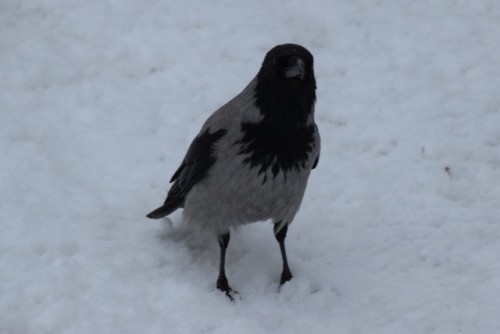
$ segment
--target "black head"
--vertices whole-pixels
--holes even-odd
[[[314,81],[313,64],[313,55],[305,48],[296,44],[284,44],[273,47],[266,55],[259,73],[261,75],[270,78],[274,76],[276,79],[281,78],[283,82],[293,82],[294,79],[298,79],[304,82],[310,80]]]
[[[256,103],[264,117],[287,119],[302,123],[306,120],[313,107],[316,98],[315,93],[316,85],[313,68],[313,56],[309,51],[300,45],[292,44],[284,44],[273,47],[266,55],[260,70],[257,76],[256,99]]]

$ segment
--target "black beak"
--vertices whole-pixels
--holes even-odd
[[[290,56],[285,59],[283,68],[282,72],[282,76],[286,79],[297,78],[304,79],[305,75],[305,63],[300,57],[294,56]]]

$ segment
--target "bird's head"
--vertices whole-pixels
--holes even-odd
[[[282,83],[291,82],[299,80],[305,82],[314,82],[313,61],[313,55],[305,48],[296,44],[283,44],[274,47],[267,53],[265,57],[258,75],[261,79],[282,81]]]
[[[292,116],[298,122],[303,121],[312,110],[316,99],[315,91],[316,89],[316,84],[313,67],[313,55],[305,48],[296,44],[282,44],[274,47],[267,53],[257,76],[256,99],[257,105],[265,116],[285,118]]]

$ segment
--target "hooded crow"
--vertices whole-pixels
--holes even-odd
[[[313,69],[313,56],[306,48],[295,44],[283,44],[272,48],[266,55],[257,75],[242,92],[212,114],[203,125],[200,132],[191,144],[184,159],[170,180],[173,184],[163,205],[146,216],[155,220],[166,216],[182,207],[184,221],[211,232],[217,237],[220,247],[220,268],[216,286],[232,299],[232,292],[225,273],[225,254],[230,238],[230,228],[258,221],[272,220],[274,226],[274,233],[280,247],[283,265],[280,285],[292,279],[285,248],[285,239],[289,225],[299,209],[311,170],[318,164],[320,149],[320,137],[314,119],[314,112],[316,84]]]

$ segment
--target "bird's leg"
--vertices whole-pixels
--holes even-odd
[[[221,252],[220,255],[220,261],[219,274],[216,285],[218,289],[226,293],[227,296],[233,301],[233,297],[231,294],[233,291],[228,284],[228,281],[225,272],[225,258],[226,250],[230,240],[230,234],[228,231],[227,233],[219,235],[218,240],[220,247]]]
[[[283,264],[283,270],[281,275],[280,284],[282,285],[287,281],[291,280],[292,276],[290,269],[288,264],[286,251],[285,246],[285,240],[288,228],[288,224],[284,224],[280,229],[281,223],[274,223],[274,232],[276,239],[279,243]]]

